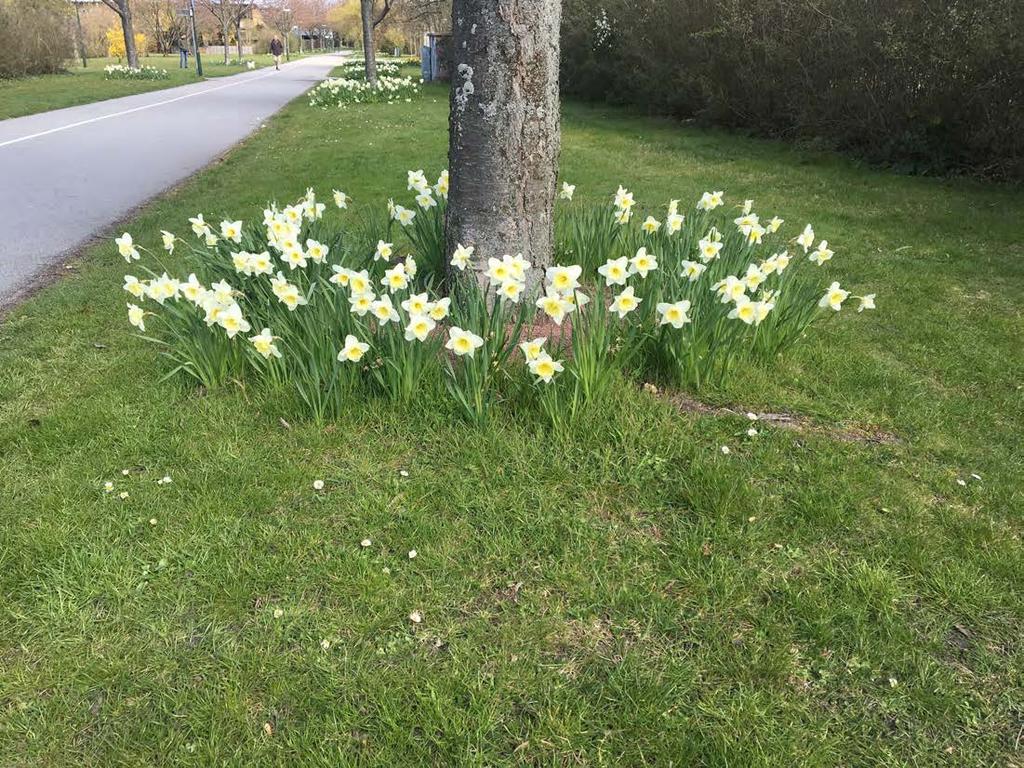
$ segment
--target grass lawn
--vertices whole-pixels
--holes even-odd
[[[82,68],[79,62],[70,62],[66,73],[0,81],[0,119],[16,117],[119,97],[144,93],[199,81],[195,71],[194,58],[189,58],[190,70],[178,69],[178,55],[169,56],[155,55],[142,57],[140,65],[168,70],[169,78],[164,80],[106,80],[103,72],[104,66],[120,63],[114,58],[102,58],[88,59],[88,68]],[[244,64],[224,65],[222,57],[203,56],[204,78],[214,78],[246,71]],[[255,54],[244,59],[256,61],[257,68],[273,65],[271,54]],[[299,54],[292,54],[291,60],[299,59]]]
[[[585,197],[604,201],[623,182],[651,207],[723,188],[730,203],[754,197],[758,212],[782,215],[792,236],[809,220],[837,252],[826,277],[879,293],[876,313],[848,313],[816,331],[774,370],[751,369],[704,401],[735,411],[696,412],[624,385],[608,411],[588,415],[569,440],[554,440],[536,420],[504,412],[487,434],[464,427],[448,400],[431,392],[406,412],[364,401],[325,429],[302,422],[260,391],[240,386],[201,395],[169,380],[153,348],[133,337],[125,320],[124,265],[112,243],[88,251],[63,280],[9,313],[0,327],[0,764],[21,766],[210,765],[714,765],[1020,765],[1024,760],[1024,548],[1021,543],[1024,301],[1023,193],[982,184],[900,177],[758,141],[689,129],[604,108],[569,104],[564,109],[563,175]],[[422,101],[317,112],[300,99],[217,165],[143,211],[129,226],[136,239],[158,247],[160,228],[188,235],[188,216],[258,218],[264,202],[337,187],[364,204],[404,198],[406,169],[439,170],[446,160],[446,92],[429,86]],[[747,439],[746,410],[795,413],[807,420],[805,430],[773,428]],[[107,479],[130,498],[102,492]]]

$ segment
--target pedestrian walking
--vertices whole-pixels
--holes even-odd
[[[274,59],[276,71],[280,69],[280,64],[284,49],[281,40],[275,36],[270,43],[270,52]]]
[[[179,69],[188,69],[188,49],[183,37],[179,39],[178,43],[179,57]]]

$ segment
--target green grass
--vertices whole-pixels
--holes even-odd
[[[82,68],[79,62],[72,62],[64,73],[9,80],[0,79],[0,120],[163,89],[200,81],[196,74],[193,56],[189,58],[189,70],[178,69],[178,55],[158,55],[144,56],[139,65],[168,70],[169,78],[164,80],[106,80],[103,71],[104,66],[120,63],[114,57],[88,59],[88,67]],[[240,73],[247,70],[243,64],[224,65],[222,57],[203,56],[204,78],[213,78]],[[258,69],[273,64],[273,59],[269,54],[256,54],[243,59],[255,61]],[[291,58],[293,62],[299,56],[294,53]]]
[[[432,394],[408,411],[360,401],[339,422],[317,429],[250,386],[200,394],[168,381],[153,349],[132,336],[125,321],[124,264],[110,243],[91,249],[64,280],[11,312],[0,328],[0,765],[661,765],[1020,765],[1024,565],[1021,516],[1024,256],[1019,233],[1024,194],[987,185],[899,177],[765,143],[572,104],[564,108],[563,176],[602,202],[622,182],[651,206],[718,188],[785,218],[792,234],[809,219],[836,250],[830,275],[879,295],[875,314],[846,313],[814,333],[774,370],[751,369],[706,399],[737,411],[694,415],[629,386],[605,412],[591,414],[566,441],[554,440],[532,417],[502,412],[488,434],[464,427],[447,401]],[[439,169],[445,162],[446,93],[432,87],[416,103],[316,111],[299,100],[217,166],[143,211],[129,226],[136,238],[156,246],[161,228],[187,233],[187,216],[258,218],[262,203],[338,187],[366,204],[404,197],[407,168]],[[745,438],[745,410],[801,413],[818,428],[801,432],[766,427],[756,439]],[[845,439],[858,431],[892,433],[891,444]],[[125,502],[101,491],[105,479],[131,494]]]

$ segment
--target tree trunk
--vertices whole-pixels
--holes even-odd
[[[243,51],[241,27],[241,17],[236,22],[236,37],[238,57],[239,62],[241,62],[243,57]]]
[[[229,65],[229,60],[228,50],[229,46],[229,25],[226,20],[222,22],[223,50],[223,61],[224,65]]]
[[[366,81],[375,87],[377,83],[373,20],[373,0],[361,0],[361,13]]]
[[[448,255],[460,244],[475,247],[475,268],[480,278],[487,258],[520,253],[534,265],[530,290],[537,284],[543,268],[550,265],[553,251],[553,211],[560,144],[559,90],[558,85],[561,0],[453,0],[453,39],[450,48],[452,77],[449,140],[450,191],[445,226]]]
[[[118,0],[119,11],[125,42],[125,48],[128,67],[139,68],[139,59],[135,41],[131,9],[128,0]]]

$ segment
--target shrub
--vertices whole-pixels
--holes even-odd
[[[673,200],[659,217],[639,214],[632,194],[620,187],[610,206],[595,208],[571,203],[573,188],[565,184],[558,212],[558,264],[546,270],[540,292],[531,294],[530,264],[519,255],[493,255],[477,270],[472,244],[459,245],[450,258],[450,273],[442,282],[441,234],[448,179],[446,172],[430,187],[422,171],[409,171],[407,187],[415,196],[415,209],[389,202],[387,219],[371,214],[362,224],[332,225],[312,190],[294,205],[266,207],[259,225],[225,219],[216,229],[200,214],[190,220],[194,239],[163,232],[163,249],[187,261],[188,278],[174,278],[163,268],[147,270],[147,279],[125,276],[130,321],[173,362],[169,375],[183,373],[209,388],[247,378],[289,388],[301,410],[319,420],[333,417],[353,399],[376,395],[401,403],[415,399],[428,383],[443,377],[451,397],[469,422],[485,426],[497,400],[521,396],[557,428],[569,423],[582,408],[605,397],[611,382],[623,375],[654,376],[695,389],[722,382],[741,364],[769,364],[801,338],[813,324],[835,317],[851,293],[817,276],[834,254],[827,241],[818,239],[810,224],[788,241],[781,237],[782,220],[762,221],[746,200],[735,215],[723,216],[724,193],[710,191],[685,215]],[[126,233],[116,241],[120,254],[131,264],[145,251]],[[874,294],[859,296],[859,310],[874,308]],[[350,199],[335,191],[335,206],[347,209]]]
[[[122,27],[118,24],[108,28],[105,34],[107,42],[107,55],[116,58],[120,60],[126,56],[126,51],[125,40]],[[145,55],[147,43],[147,36],[143,33],[135,33],[134,36],[136,50],[139,56]]]
[[[0,79],[59,72],[73,52],[73,40],[71,31],[70,6],[59,0],[40,0],[30,3],[15,3],[8,0],[0,0]]]
[[[714,3],[665,3],[647,0],[565,0],[562,34],[562,80],[563,92],[777,137],[810,139],[879,162],[918,172],[971,172],[998,177],[1024,178],[1024,67],[1024,5],[1016,0],[980,0],[970,3],[894,3],[889,0],[724,0]]]

